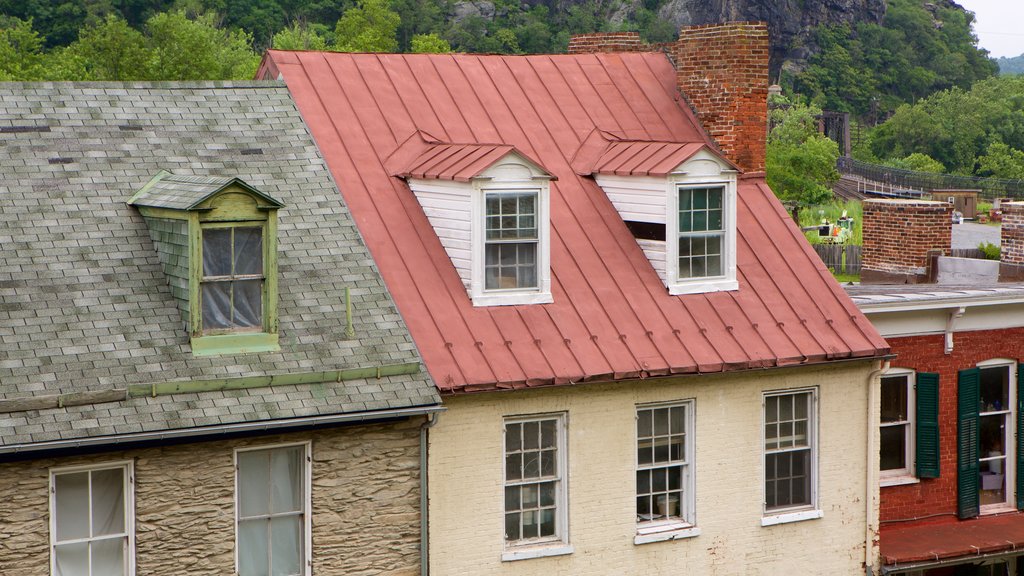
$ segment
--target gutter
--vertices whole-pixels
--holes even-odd
[[[338,424],[363,422],[373,420],[392,419],[433,414],[445,410],[443,406],[435,405],[354,413],[249,422],[165,431],[122,434],[98,437],[9,445],[0,447],[0,455],[16,455],[91,447],[110,446],[131,443],[173,440],[204,436],[259,432],[293,428],[308,428]]]
[[[890,363],[888,359],[884,359],[879,362],[879,367],[868,376],[867,412],[866,425],[867,429],[866,480],[865,488],[867,492],[865,499],[865,558],[864,563],[866,576],[872,576],[872,569],[874,562],[873,552],[872,521],[872,516],[878,484],[875,480],[877,464],[875,456],[878,452],[874,441],[875,433],[878,429],[873,419],[874,409],[877,404],[875,391],[880,385],[880,375],[890,368]]]
[[[926,561],[910,563],[902,565],[896,564],[889,566],[883,566],[881,569],[881,576],[888,576],[889,574],[943,567],[953,566],[993,559],[1001,559],[1021,556],[1018,548],[1017,550],[1006,550],[999,552],[961,556],[939,560]]]
[[[921,311],[948,308],[986,306],[1011,305],[1024,303],[1024,295],[1018,295],[1008,296],[966,297],[958,297],[887,301],[887,302],[858,301],[858,297],[851,297],[861,313],[870,314],[900,312]]]
[[[420,498],[421,534],[420,545],[421,563],[420,572],[421,576],[429,576],[429,504],[428,491],[429,487],[428,468],[428,430],[437,424],[440,411],[430,413],[428,420],[420,428]]]

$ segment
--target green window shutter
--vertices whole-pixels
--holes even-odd
[[[938,416],[939,390],[939,375],[935,373],[917,373],[916,378],[916,416],[915,420],[916,432],[915,452],[916,458],[916,476],[923,478],[938,478],[940,474],[939,449],[940,444]]]
[[[1024,371],[1021,370],[1020,363],[1018,361],[1017,372],[1017,398],[1016,449],[1017,474],[1016,481],[1016,500],[1017,508],[1024,510]]]
[[[958,513],[959,518],[970,518],[978,516],[980,511],[979,496],[979,415],[980,389],[980,371],[976,368],[958,371],[958,453],[957,457]]]

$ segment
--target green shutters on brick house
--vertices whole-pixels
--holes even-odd
[[[939,391],[939,375],[935,373],[917,373],[916,378],[916,419],[915,443],[916,465],[916,476],[923,478],[938,478],[940,474],[940,445],[938,415]]]
[[[958,490],[957,503],[958,517],[963,518],[977,517],[980,511],[979,490],[979,413],[980,391],[980,370],[975,368],[958,371],[958,429],[957,482]]]

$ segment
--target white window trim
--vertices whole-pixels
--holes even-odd
[[[233,455],[234,484],[234,556],[235,568],[234,573],[238,575],[239,565],[239,536],[238,532],[240,508],[238,478],[239,467],[238,460],[238,453],[267,450],[300,446],[304,448],[305,457],[303,487],[304,485],[304,501],[303,544],[305,548],[303,556],[303,576],[311,576],[313,563],[312,552],[311,523],[312,462],[311,441],[279,443],[249,446],[236,448]]]
[[[916,439],[916,373],[913,369],[901,368],[891,368],[882,374],[880,378],[906,376],[907,390],[907,422],[901,425],[906,426],[905,455],[906,468],[886,470],[879,470],[879,482],[881,487],[918,483],[919,479],[915,475]],[[879,429],[886,426],[881,421],[881,416],[879,416]],[[881,438],[878,445],[881,446]]]
[[[1016,386],[1018,365],[1015,360],[1007,358],[994,358],[977,363],[975,368],[982,369],[1008,367],[1008,400],[1009,408],[1006,412],[1007,424],[1007,440],[1004,446],[1005,462],[1005,500],[1001,503],[983,505],[979,504],[979,511],[980,515],[995,514],[1016,510],[1015,500],[1016,496],[1016,437],[1022,432],[1016,429],[1017,417],[1016,410],[1017,394]],[[988,414],[979,410],[979,435],[980,433],[980,422],[981,414]],[[981,485],[979,481],[978,491],[980,500]],[[979,458],[981,456],[979,447]]]
[[[670,294],[677,295],[738,290],[736,270],[737,184],[735,173],[711,176],[694,176],[683,173],[673,173],[668,179],[666,211],[666,280]],[[723,200],[723,225],[724,233],[722,261],[724,275],[716,277],[679,279],[678,247],[679,225],[679,190],[720,186],[724,189]]]
[[[482,177],[474,179],[471,197],[471,238],[472,248],[470,294],[474,306],[519,305],[553,303],[551,291],[550,256],[550,176],[537,176],[529,179],[497,180]],[[538,195],[537,224],[538,228],[537,269],[537,287],[526,289],[502,290],[486,290],[484,276],[485,242],[485,194],[489,193],[535,191]]]
[[[761,462],[762,526],[793,522],[819,518],[823,517],[823,512],[820,508],[818,484],[819,478],[818,467],[819,463],[818,446],[819,424],[818,420],[819,410],[819,397],[817,387],[766,391],[762,392],[761,413]],[[790,507],[767,509],[765,451],[765,415],[766,401],[768,397],[800,394],[811,393],[811,405],[809,409],[810,422],[808,427],[811,461],[810,465],[811,483],[810,504]]]
[[[635,405],[634,416],[634,434],[633,438],[634,448],[634,471],[640,471],[640,466],[636,446],[639,440],[635,424],[639,411],[660,408],[682,407],[686,409],[684,450],[686,455],[686,470],[683,487],[683,500],[680,504],[683,515],[683,520],[667,520],[636,523],[637,531],[633,544],[640,544],[693,537],[699,535],[701,531],[696,527],[695,486],[696,457],[695,450],[695,399]]]
[[[136,570],[135,549],[135,512],[134,489],[134,460],[121,460],[100,463],[74,466],[54,467],[49,470],[49,520],[50,544],[49,548],[50,562],[50,574],[57,574],[55,549],[57,529],[57,520],[55,490],[55,476],[62,474],[94,471],[120,468],[124,469],[124,485],[125,527],[128,539],[126,556],[127,562],[127,576],[134,576]]]
[[[567,455],[568,449],[567,436],[568,415],[564,412],[511,416],[503,418],[502,427],[502,436],[501,467],[502,472],[501,493],[501,532],[503,552],[501,558],[503,562],[570,554],[575,550],[569,540],[568,491],[568,476]],[[507,424],[523,423],[554,418],[557,422],[556,442],[558,447],[557,464],[559,472],[558,488],[556,492],[556,535],[547,540],[531,540],[520,543],[508,543],[504,537],[504,525],[505,517],[504,492],[508,481],[506,475],[505,455],[507,451],[505,430]]]

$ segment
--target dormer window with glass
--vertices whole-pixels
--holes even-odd
[[[550,251],[549,203],[551,174],[534,161],[510,145],[498,144],[453,144],[440,142],[421,132],[408,139],[387,161],[393,175],[405,178],[451,260],[475,306],[534,304],[551,302],[549,255]]]
[[[737,168],[702,142],[694,143],[621,140],[596,130],[582,145],[572,164],[579,174],[593,177],[612,202],[671,295],[736,290],[736,220]]]
[[[162,171],[132,197],[128,204],[138,208],[149,228],[151,237],[188,331],[194,355],[208,355],[278,350],[276,235],[277,211],[284,205],[236,178],[181,176]]]

